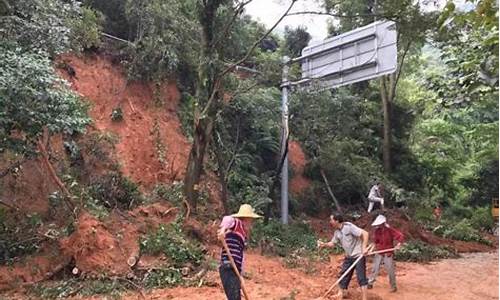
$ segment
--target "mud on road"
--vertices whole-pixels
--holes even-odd
[[[397,269],[398,293],[389,293],[389,283],[386,274],[382,271],[373,289],[368,291],[370,300],[465,300],[479,300],[498,299],[499,295],[498,290],[498,251],[486,253],[475,253],[463,254],[459,259],[448,259],[425,264],[402,262],[397,263]],[[251,299],[274,299],[278,300],[293,299],[313,299],[322,295],[335,280],[342,257],[333,255],[329,263],[318,263],[315,267],[318,272],[306,273],[298,269],[285,268],[279,259],[267,257],[254,253],[249,252],[247,270],[252,278],[246,280],[246,285]],[[146,299],[174,299],[185,300],[189,299],[212,300],[225,299],[222,289],[219,283],[216,287],[157,289],[146,294]],[[349,299],[362,299],[354,277],[349,288]],[[144,299],[136,293],[128,293],[123,299]],[[218,282],[217,274],[213,271],[212,278]],[[371,269],[370,261],[367,270]]]

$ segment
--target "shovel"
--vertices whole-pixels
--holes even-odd
[[[230,251],[224,238],[222,241],[222,243],[224,248],[230,261],[230,263],[236,275],[237,275],[240,282],[241,288],[243,292],[244,296],[246,300],[250,300],[250,299],[246,291],[244,283],[242,278],[237,268]]]
[[[354,269],[354,268],[361,259],[367,255],[360,255],[355,261],[341,276],[327,291],[321,298],[317,298],[320,299],[326,299],[326,298],[328,295],[338,284],[350,271]],[[374,245],[373,244],[369,246],[368,247],[368,251],[370,251],[373,249]]]

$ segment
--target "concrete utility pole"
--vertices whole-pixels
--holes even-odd
[[[281,177],[281,220],[282,224],[288,224],[288,153],[287,149],[288,145],[289,128],[288,127],[288,91],[289,87],[288,80],[289,64],[290,58],[284,55],[283,60],[284,66],[282,76],[282,133],[281,158],[283,159],[283,163]]]

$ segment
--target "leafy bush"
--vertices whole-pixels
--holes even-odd
[[[308,251],[316,251],[316,246],[317,238],[313,231],[308,224],[298,222],[286,225],[284,225],[275,220],[270,220],[268,224],[256,223],[253,228],[251,234],[250,245],[254,247],[258,246],[260,241],[262,241],[273,246],[277,255],[282,256],[287,256],[294,251],[298,249],[304,249]]]
[[[467,219],[464,219],[456,223],[446,223],[435,228],[433,232],[446,238],[465,241],[474,241],[483,243],[487,244],[491,244],[491,242],[483,238],[477,230],[472,227],[471,221]]]
[[[474,210],[473,214],[470,220],[472,227],[478,230],[483,230],[487,231],[491,230],[496,226],[492,215],[491,209],[488,205],[487,207],[478,207],[478,208]]]
[[[146,274],[143,280],[145,287],[149,289],[154,288],[159,288],[172,287],[180,284],[184,282],[181,271],[176,268],[169,268],[165,269],[156,269],[152,270]]]
[[[183,189],[183,182],[175,182],[171,185],[163,184],[159,184],[154,187],[152,194],[154,200],[160,200],[167,201],[171,203],[175,206],[180,206],[184,198]]]
[[[88,189],[89,195],[103,205],[110,209],[115,208],[130,209],[145,201],[136,184],[126,177],[120,172],[110,172],[93,180]]]
[[[71,91],[66,82],[57,76],[51,62],[43,52],[32,53],[24,51],[19,47],[0,43],[0,96],[0,139],[7,149],[12,148],[15,152],[17,148],[9,147],[16,141],[25,144],[27,148],[32,146],[34,140],[38,138],[45,128],[52,132],[62,132],[70,134],[83,132],[90,119],[87,114],[87,107],[78,95]]]
[[[131,1],[127,1],[125,5],[125,12],[129,24],[137,24],[135,35],[135,46],[129,48],[131,60],[128,63],[128,73],[131,78],[148,80],[163,79],[176,71],[179,66],[185,63],[194,62],[197,54],[198,40],[191,38],[197,34],[197,24],[193,22],[194,17],[192,17],[193,9],[189,7],[189,3],[173,1],[167,4],[160,0],[146,1],[148,2]]]
[[[98,48],[101,43],[101,36],[102,24],[104,20],[104,16],[99,12],[87,7],[82,7],[80,11],[81,13],[81,17],[72,20],[71,26],[71,36],[72,44],[73,48],[79,51],[92,48]]]
[[[399,261],[427,262],[432,260],[446,258],[457,257],[456,253],[447,247],[433,246],[417,240],[412,240],[404,243],[400,250],[395,252],[395,259]]]
[[[148,234],[140,243],[141,251],[148,254],[157,255],[161,253],[165,254],[172,262],[175,267],[180,267],[189,263],[199,265],[203,259],[203,252],[199,245],[193,243],[185,237],[180,224],[178,222],[174,222],[167,225],[161,225],[156,232]]]
[[[10,7],[6,15],[0,19],[0,35],[4,41],[8,39],[17,41],[24,48],[32,50],[39,49],[46,51],[52,55],[61,53],[70,50],[71,46],[71,23],[81,18],[81,13],[80,4],[75,0],[62,1],[56,0],[46,0],[42,1],[34,0],[25,0],[23,1],[7,1]]]
[[[37,229],[41,224],[41,220],[39,216],[35,214],[27,217],[23,215],[15,216],[7,216],[3,210],[0,213],[0,264],[11,262],[17,257],[28,255],[33,253],[40,249],[43,238],[38,235]]]
[[[454,220],[469,219],[472,217],[473,211],[471,208],[467,207],[457,204],[453,204],[451,205],[443,211],[443,219]]]

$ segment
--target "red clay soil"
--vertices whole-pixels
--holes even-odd
[[[80,215],[75,232],[67,238],[61,240],[61,247],[65,255],[74,258],[76,266],[81,274],[92,275],[105,274],[109,276],[118,275],[125,275],[132,271],[129,262],[130,259],[139,260],[139,241],[140,235],[149,232],[161,224],[168,224],[176,217],[176,209],[170,207],[164,204],[156,203],[151,205],[139,207],[132,211],[127,213],[119,213],[115,211],[109,216],[108,221],[104,223],[89,214],[84,212]]]
[[[91,104],[90,114],[94,121],[96,129],[103,131],[109,131],[119,136],[119,141],[116,147],[117,155],[122,167],[123,172],[139,185],[148,189],[160,182],[169,182],[182,179],[185,171],[190,144],[182,132],[180,122],[176,113],[180,97],[180,93],[175,82],[163,82],[156,86],[152,83],[134,82],[128,82],[126,76],[120,67],[112,64],[109,59],[99,56],[88,56],[80,57],[72,55],[64,55],[58,59],[73,67],[75,71],[75,77],[69,76],[65,70],[59,70],[60,74],[71,82],[73,89],[88,99]],[[111,119],[112,110],[119,107],[123,110],[123,121],[114,122]]]
[[[311,184],[310,180],[304,176],[304,170],[306,163],[306,157],[299,143],[296,141],[291,140],[289,143],[288,155],[290,163],[294,171],[292,179],[290,181],[289,185],[291,192],[297,195],[301,193],[307,189]]]
[[[390,293],[387,275],[383,269],[373,289],[368,290],[368,300],[417,300],[426,299],[433,300],[452,299],[457,300],[466,299],[471,300],[498,299],[498,251],[489,253],[482,253],[466,254],[462,257],[457,259],[448,259],[428,264],[423,264],[404,262],[397,262],[396,272],[398,287],[398,293]],[[323,295],[326,291],[337,278],[342,256],[331,255],[330,262],[316,263],[315,270],[307,273],[299,269],[286,268],[278,258],[262,256],[255,253],[249,253],[246,257],[246,269],[249,277],[244,281],[251,299],[266,299],[273,300],[294,299],[298,300],[313,299]],[[146,293],[145,299],[158,299],[201,300],[209,299],[220,300],[225,299],[217,271],[209,271],[204,282],[206,286],[200,287],[181,287],[169,289],[157,289]],[[361,294],[354,275],[348,290],[348,299],[361,299]],[[137,292],[130,292],[121,299],[129,300],[144,299]],[[371,258],[367,265],[368,275],[371,269]],[[326,299],[335,299],[332,295]]]
[[[47,169],[40,159],[34,159],[26,162],[19,167],[16,172],[12,172],[1,178],[0,179],[0,185],[2,188],[2,201],[22,211],[32,214],[36,213],[44,216],[48,209],[48,195],[58,190],[56,184],[52,181]],[[50,143],[51,155],[54,157],[62,157],[64,151],[62,137],[59,135],[51,138]],[[7,153],[5,153],[0,156],[0,170],[4,170],[12,163],[19,159]]]
[[[67,265],[70,261],[70,257],[62,254],[57,246],[52,245],[44,247],[45,249],[39,254],[27,257],[26,259],[11,266],[0,266],[0,290],[4,290],[26,285],[28,285],[45,280],[49,278]]]

